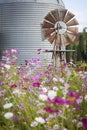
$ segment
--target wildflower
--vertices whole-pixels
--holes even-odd
[[[75,93],[72,91],[70,91],[69,94],[69,101],[72,103],[74,103],[76,99],[75,97]]]
[[[35,120],[34,122],[32,122],[30,126],[32,127],[36,127],[38,124],[37,120],[36,122]]]
[[[83,126],[86,130],[87,130],[87,118],[83,118],[82,120]]]
[[[84,96],[86,97],[84,97],[87,102],[87,95]]]
[[[19,54],[18,50],[13,48],[11,50],[12,55],[13,54]]]
[[[68,100],[61,99],[63,98],[55,97],[54,99],[54,103],[62,105],[66,105],[70,103],[69,102]]]
[[[47,100],[47,96],[43,94],[40,94],[39,97],[40,100],[45,101]]]
[[[59,125],[55,124],[53,127],[54,130],[57,130],[61,127]]]
[[[83,124],[80,120],[77,124],[78,129],[79,128],[83,126]]]
[[[53,80],[54,82],[58,82],[58,79],[54,77]]]
[[[48,96],[51,100],[55,98],[57,96],[57,92],[53,90],[49,90],[48,92]]]
[[[21,104],[20,102],[19,108],[20,110],[24,110],[24,106],[25,106],[23,102]]]
[[[46,107],[43,109],[47,112],[52,113],[59,112],[59,110],[57,109],[53,109],[49,106],[47,107]]]
[[[84,78],[85,82],[87,82],[87,77]]]
[[[8,112],[4,114],[4,117],[7,119],[11,119],[13,117],[13,113],[12,112]]]
[[[35,87],[40,87],[40,82],[34,82],[33,85]]]
[[[8,103],[4,105],[3,108],[6,109],[10,108],[14,105],[12,103]]]
[[[39,123],[44,124],[45,122],[45,120],[41,117],[36,117],[35,120],[36,121]]]
[[[76,99],[77,104],[80,104],[82,102],[83,98],[82,96],[78,96],[80,97]]]
[[[0,97],[1,97],[5,94],[5,90],[0,90]]]
[[[18,86],[15,84],[13,84],[9,87],[12,88],[16,88]]]
[[[7,64],[4,64],[4,66],[8,71],[11,67],[11,66]]]

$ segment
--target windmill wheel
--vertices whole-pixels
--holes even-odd
[[[42,24],[41,23],[42,31],[43,40],[48,39],[48,41],[52,44],[56,38],[56,45],[58,45],[59,47],[60,43],[60,35],[62,35],[62,38],[65,46],[69,44],[67,40],[68,37],[70,40],[70,41],[74,42],[74,39],[75,41],[77,35],[76,35],[78,32],[78,27],[74,27],[77,25],[78,25],[78,23],[76,19],[74,17],[75,15],[69,11],[65,9],[61,10],[56,9],[54,10],[53,10],[47,14],[44,18],[44,20]]]
[[[69,43],[74,42],[77,36],[78,31],[78,27],[75,26],[79,24],[78,23],[76,19],[74,17],[75,15],[66,9],[61,9],[63,10],[54,9],[56,10],[53,10],[47,14],[44,18],[44,20],[42,24],[41,23],[42,32],[42,36],[43,40],[48,39],[48,40],[51,44],[54,43],[54,50],[57,50],[57,48],[59,48],[64,51],[65,51],[65,48]],[[55,48],[56,46],[56,49]]]

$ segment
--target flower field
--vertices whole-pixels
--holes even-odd
[[[76,65],[72,63],[69,63],[65,64],[62,60],[60,64],[61,65],[54,68],[51,64],[47,65],[49,66],[43,67],[42,62],[39,58],[33,58],[30,60],[25,60],[25,63],[19,66],[16,64],[17,60],[17,55],[20,53],[15,49],[10,49],[12,50],[8,50],[4,51],[4,53],[2,57],[2,61],[0,63],[0,130],[87,130],[87,69],[87,64]]]

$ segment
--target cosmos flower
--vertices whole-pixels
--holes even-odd
[[[8,103],[4,105],[3,108],[6,109],[10,108],[14,105],[12,103]]]
[[[36,127],[38,124],[37,120],[36,122],[35,120],[34,122],[32,122],[30,126],[32,127]]]
[[[82,120],[83,126],[85,129],[86,130],[87,130],[87,118],[83,118]]]
[[[44,124],[45,122],[45,120],[41,117],[36,117],[35,120],[36,121],[39,123]]]
[[[48,96],[44,94],[40,94],[39,97],[40,100],[45,101],[46,101],[48,97],[46,97]]]
[[[40,87],[40,82],[34,82],[33,85],[35,87]]]
[[[8,112],[4,114],[4,117],[7,119],[11,119],[13,117],[13,113],[12,112]]]
[[[57,96],[57,92],[53,90],[49,90],[48,93],[48,98],[52,99],[51,100],[55,98]]]

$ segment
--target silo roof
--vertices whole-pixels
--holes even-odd
[[[62,6],[64,6],[64,4],[62,0],[0,0],[0,3],[6,3],[19,2],[32,2],[43,3],[47,3],[58,4]]]

